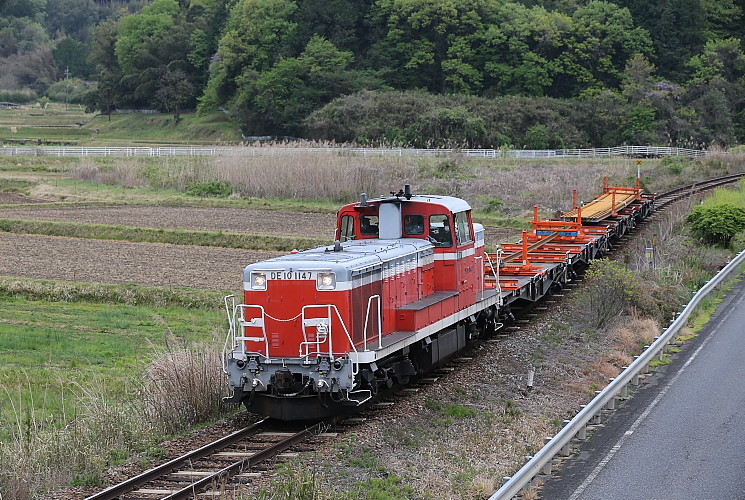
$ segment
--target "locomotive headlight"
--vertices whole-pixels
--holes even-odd
[[[319,272],[317,275],[317,290],[334,290],[336,287],[336,278],[334,272]]]
[[[267,283],[266,274],[262,272],[252,272],[251,275],[251,290],[267,290]]]

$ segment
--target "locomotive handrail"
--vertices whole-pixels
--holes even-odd
[[[498,305],[501,306],[503,305],[502,291],[500,282],[499,277],[499,266],[500,265],[496,266],[496,272],[495,267],[493,263],[489,254],[485,252],[484,254],[489,263],[492,273],[495,279],[495,287],[497,291],[498,295]],[[498,262],[501,260],[502,250],[498,249],[496,253]],[[485,280],[481,280],[485,284]]]
[[[505,482],[501,488],[491,496],[488,500],[504,500],[511,499],[530,483],[541,470],[550,474],[551,462],[554,456],[570,445],[572,439],[579,433],[584,433],[586,425],[607,405],[615,402],[615,398],[646,369],[650,362],[673,340],[675,335],[687,322],[692,313],[705,297],[745,261],[745,251],[742,251],[696,293],[683,310],[659,338],[650,346],[628,367],[620,374],[570,421],[533,457],[517,472]]]
[[[365,326],[363,332],[363,346],[365,351],[368,351],[367,344],[367,334],[369,322],[369,317],[373,299],[377,299],[377,317],[379,345],[382,347],[382,329],[381,306],[381,299],[380,295],[376,294],[369,297],[368,302],[365,319]]]
[[[264,318],[268,316],[262,306],[247,304],[240,304],[235,307],[240,311],[238,322],[243,330],[244,335],[236,336],[233,339],[240,341],[242,355],[246,353],[245,341],[259,342],[263,340],[265,344],[266,352],[266,358],[271,358],[268,337],[266,331],[266,326]],[[256,308],[260,310],[261,314],[261,326],[263,337],[249,337],[245,336],[245,327],[251,327],[256,328],[260,325],[252,325],[247,322],[245,318],[245,308]],[[255,322],[258,318],[252,318],[251,323]]]
[[[233,294],[224,297],[224,301],[229,324],[228,333],[226,337],[223,349],[222,364],[224,373],[228,374],[227,366],[228,352],[232,350],[235,345],[235,295]]]
[[[331,310],[334,311],[347,337],[350,346],[353,352],[357,354],[357,349],[354,344],[350,334],[336,305],[332,304],[313,304],[309,305],[303,306],[302,311],[303,334],[305,335],[305,310],[313,308],[327,308],[328,312],[329,326],[328,338],[329,346],[329,356],[333,362],[334,357],[331,328],[332,326]],[[353,375],[357,375],[359,371],[358,363],[353,362]],[[307,340],[301,344],[300,358],[306,357],[306,359],[311,356],[309,351],[304,357],[302,354],[302,345],[308,342]]]

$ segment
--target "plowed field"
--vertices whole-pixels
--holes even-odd
[[[6,276],[109,283],[134,283],[157,286],[185,286],[203,289],[242,290],[242,268],[251,263],[278,255],[274,253],[206,247],[91,240],[71,238],[0,233],[0,274]]]
[[[203,289],[241,290],[241,270],[250,263],[280,255],[279,253],[206,247],[112,241],[0,233],[0,275],[22,277],[110,283],[134,283],[158,286],[185,286]],[[25,206],[0,209],[0,218],[26,219],[120,225],[151,228],[205,230],[257,234],[320,237],[333,240],[336,215],[285,211],[219,208],[144,206],[95,207],[87,206],[33,207]],[[506,241],[505,233],[488,228],[487,244]],[[4,202],[10,203],[10,196]]]
[[[87,206],[65,206],[63,207],[24,207],[0,209],[0,217],[5,218],[106,224],[153,228],[203,230],[242,233],[299,236],[315,236],[333,240],[336,221],[335,214],[324,214],[248,209],[185,207],[151,206],[123,206],[109,207]]]

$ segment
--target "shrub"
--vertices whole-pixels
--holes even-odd
[[[723,203],[718,205],[708,206],[701,205],[695,208],[686,220],[690,225],[692,230],[695,235],[707,243],[724,246],[728,246],[733,237],[745,229],[745,209],[736,206],[730,203]]]
[[[83,103],[83,96],[87,90],[85,83],[80,79],[72,78],[54,83],[47,89],[46,96],[50,98],[53,101],[58,102]]]
[[[586,286],[584,300],[588,306],[587,313],[594,328],[603,328],[609,323],[611,319],[622,314],[627,305],[631,304],[638,296],[639,280],[637,273],[626,268],[621,263],[605,259],[601,259],[593,262],[585,277]]]
[[[188,184],[186,188],[186,192],[191,195],[201,197],[217,197],[224,198],[229,196],[234,191],[230,183],[223,181],[210,181],[208,182],[193,182]]]
[[[36,92],[30,89],[26,89],[24,90],[0,90],[0,101],[6,102],[10,102],[18,104],[26,104],[35,102],[39,98]]]

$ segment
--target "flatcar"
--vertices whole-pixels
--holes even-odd
[[[227,400],[245,405],[249,411],[284,420],[314,419],[354,413],[369,405],[383,389],[402,384],[442,363],[478,337],[491,334],[514,318],[513,312],[530,306],[554,289],[570,281],[579,267],[607,252],[613,239],[621,236],[651,212],[653,199],[635,188],[613,200],[611,210],[604,218],[590,221],[575,211],[555,221],[539,221],[536,213],[533,232],[523,234],[522,241],[491,254],[485,251],[483,225],[473,222],[469,203],[451,196],[414,195],[408,185],[397,193],[370,199],[363,193],[358,202],[344,206],[338,213],[335,244],[298,252],[249,265],[245,268],[243,298],[226,297],[229,328],[222,362],[234,394]]]

